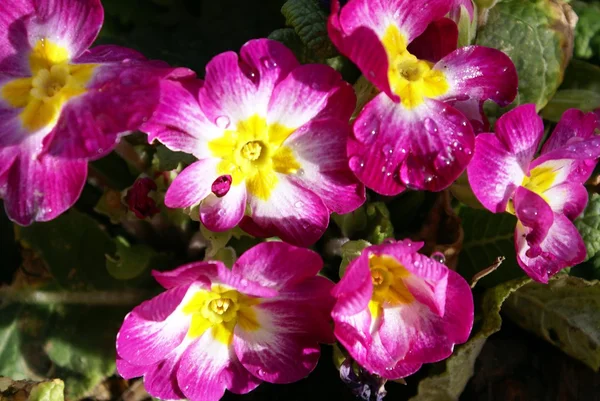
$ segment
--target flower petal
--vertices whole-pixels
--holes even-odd
[[[501,116],[496,123],[495,128],[497,137],[511,154],[515,155],[523,171],[527,171],[527,168],[533,157],[544,134],[544,128],[542,119],[536,114],[535,104],[526,104],[517,107]]]
[[[148,366],[144,365],[138,366],[140,365],[133,365],[129,363],[117,355],[116,364],[117,373],[122,377],[128,380],[138,377],[143,376],[148,369]]]
[[[598,117],[594,112],[586,113],[576,109],[570,109],[564,112],[558,124],[544,145],[541,153],[544,154],[563,147],[578,140],[590,138],[594,134],[594,130],[597,128],[599,123]]]
[[[296,284],[316,275],[323,268],[323,262],[320,256],[314,251],[297,247],[281,242],[265,242],[257,245],[243,253],[235,263],[232,269],[233,273],[241,276],[262,286],[279,290]]]
[[[321,237],[329,222],[329,211],[319,196],[311,191],[297,185],[285,175],[278,174],[278,184],[272,192],[270,198],[266,201],[253,196],[249,198],[252,221],[263,231],[279,237],[284,241],[297,246],[308,246],[314,243]],[[240,227],[244,230],[244,224]]]
[[[33,0],[35,8],[35,18],[28,19],[26,23],[29,40],[32,49],[40,39],[51,39],[57,41],[59,45],[67,47],[71,59],[76,58],[91,46],[101,29],[104,17],[104,13],[100,0]]]
[[[515,245],[517,249],[517,259],[519,264],[528,275],[535,280],[542,283],[547,283],[549,278],[557,273],[564,268],[577,265],[585,260],[586,252],[585,245],[579,233],[571,221],[567,217],[555,213],[552,225],[549,230],[545,239],[540,245],[542,252],[535,257],[530,257],[527,255],[531,249],[528,244],[526,238],[528,231],[522,224],[518,223],[515,230]]]
[[[483,132],[489,132],[490,128],[489,120],[487,118],[484,112],[483,106],[484,102],[476,99],[468,99],[466,100],[462,100],[448,101],[447,103],[451,105],[463,114],[470,122],[476,135]]]
[[[246,200],[247,196],[246,187],[243,182],[237,185],[232,185],[226,195],[220,198],[213,194],[208,195],[202,202],[200,206],[200,220],[210,231],[219,232],[231,229],[238,225],[243,217],[246,209]]]
[[[214,158],[198,160],[185,168],[172,182],[167,191],[165,198],[165,205],[171,208],[184,208],[197,205],[211,193],[211,187],[213,183],[219,175],[217,168],[220,161]]]
[[[295,158],[301,166],[301,172],[293,178],[298,184],[311,190],[321,198],[330,211],[341,214],[349,213],[365,202],[365,189],[351,172],[348,166],[348,159],[346,153],[346,144],[350,134],[350,128],[346,122],[326,120],[310,122],[295,132],[283,144],[293,150]]]
[[[409,110],[398,104],[394,103],[384,95],[380,94],[366,105],[354,124],[354,139],[349,140],[348,153],[350,160],[350,167],[360,180],[368,187],[383,195],[395,195],[404,189],[403,183],[422,190],[438,191],[447,187],[463,172],[471,158],[474,145],[474,135],[471,127],[462,114],[450,106],[434,100],[427,100],[419,107]]]
[[[458,28],[455,22],[447,18],[443,18],[428,25],[426,30],[419,36],[412,41],[408,47],[408,51],[419,59],[435,63],[454,51],[457,47],[458,39]]]
[[[176,373],[181,356],[186,347],[185,341],[172,351],[162,360],[151,366],[144,375],[144,387],[148,393],[154,397],[166,400],[175,400],[184,399],[185,397],[178,384]]]
[[[343,276],[333,289],[331,294],[337,299],[332,314],[333,317],[348,316],[359,313],[367,308],[373,293],[373,285],[369,265],[368,252],[363,251],[362,255],[349,263]]]
[[[233,344],[235,351],[243,366],[255,376],[265,381],[273,383],[290,383],[306,377],[316,366],[320,353],[320,348],[316,340],[310,336],[311,322],[316,316],[312,316],[302,304],[281,302],[269,302],[253,307],[260,328],[254,330],[245,330],[240,324],[235,327]],[[313,321],[312,324],[318,325],[323,322]]]
[[[338,119],[344,122],[348,121],[354,110],[356,101],[356,97],[351,86],[343,80],[340,74],[331,67],[320,64],[311,64],[298,67],[291,71],[287,77],[277,85],[270,100],[268,112],[268,124],[276,123],[292,129],[301,127],[312,120],[323,119]]]
[[[35,7],[34,2],[30,0],[20,0],[8,2],[6,1],[0,3],[0,70],[4,73],[13,74],[19,76],[26,76],[29,72],[29,63],[24,53],[31,47],[28,42],[27,31],[25,23],[27,17],[34,13]]]
[[[467,46],[456,50],[439,61],[432,69],[442,71],[451,88],[438,98],[442,100],[461,98],[466,97],[482,101],[490,99],[503,107],[509,104],[516,98],[518,79],[516,69],[512,61],[506,54],[496,49],[480,46]]]
[[[201,282],[209,289],[211,284],[210,278],[217,276],[219,269],[225,268],[220,261],[210,261],[208,262],[195,262],[180,266],[175,269],[167,271],[161,271],[153,270],[152,275],[160,285],[167,289],[179,286],[184,286],[189,284]]]
[[[588,193],[586,187],[578,183],[571,183],[567,182],[556,186],[555,186],[544,192],[544,195],[548,203],[554,212],[559,214],[563,214],[572,221],[579,216],[584,210],[588,201]]]
[[[264,117],[267,113],[268,105],[274,86],[299,64],[290,50],[280,43],[272,40],[264,39],[258,39],[247,42],[241,49],[240,58],[233,52],[225,52],[214,57],[206,66],[205,86],[200,90],[199,99],[202,109],[210,121],[225,129],[230,125],[234,126],[256,114]]]
[[[227,387],[238,393],[246,393],[257,387],[261,381],[254,377],[245,369],[241,366],[231,346],[226,345],[214,339],[210,330],[189,345],[183,355],[177,370],[177,381],[185,396],[192,401],[218,401],[223,395]]]
[[[117,336],[117,353],[128,362],[135,365],[152,365],[163,359],[183,341],[189,328],[190,320],[184,316],[175,312],[184,299],[190,286],[180,286],[166,291],[134,308],[125,318],[124,322]]]
[[[10,166],[0,180],[0,185],[4,186],[0,191],[4,198],[4,204],[8,218],[21,225],[28,225],[35,221],[48,221],[54,219],[72,206],[78,199],[85,184],[87,173],[87,163],[83,161],[75,161],[60,159],[49,155],[35,156],[32,140],[17,149],[13,147],[12,152],[19,152]]]
[[[516,216],[523,225],[529,229],[526,239],[531,249],[530,251],[536,253],[538,248],[546,236],[553,223],[554,213],[546,201],[538,194],[523,187],[518,187],[514,196],[514,206]]]

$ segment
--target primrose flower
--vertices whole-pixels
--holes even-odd
[[[483,206],[495,213],[507,212],[516,215],[518,221],[515,231],[515,243],[518,263],[529,276],[539,282],[546,283],[550,277],[562,269],[582,262],[587,254],[582,238],[572,222],[584,210],[588,200],[588,194],[584,184],[593,171],[600,153],[600,137],[593,134],[598,125],[597,116],[593,113],[586,113],[573,109],[566,111],[538,157],[533,159],[544,134],[543,120],[536,114],[535,105],[529,104],[518,107],[499,118],[495,125],[496,134],[488,133],[480,134],[476,140],[474,157],[467,171],[472,190]]]
[[[360,68],[362,72],[381,92],[366,105],[353,124],[354,137],[347,143],[350,168],[366,186],[384,195],[396,195],[408,186],[423,190],[439,191],[447,187],[463,172],[471,158],[474,144],[474,130],[468,119],[481,126],[485,122],[481,108],[484,101],[490,99],[503,106],[508,104],[516,97],[517,83],[516,69],[509,57],[497,50],[479,46],[472,46],[456,49],[458,34],[456,24],[443,16],[466,2],[446,0],[350,0],[342,9],[335,0],[329,23],[329,33],[334,44]]]
[[[135,181],[133,186],[128,191],[125,197],[125,200],[129,208],[139,219],[143,219],[147,217],[151,217],[160,212],[160,210],[157,206],[155,200],[149,196],[150,192],[157,190],[157,185],[151,178],[145,177]]]
[[[310,245],[320,237],[327,226],[331,211],[342,214],[357,209],[365,200],[364,188],[348,168],[346,144],[351,132],[348,122],[355,105],[355,95],[350,85],[344,82],[337,72],[325,65],[300,65],[290,50],[278,42],[265,39],[251,40],[243,46],[239,56],[233,52],[225,52],[213,58],[207,65],[205,82],[194,80],[164,80],[161,103],[153,117],[142,129],[149,134],[149,141],[157,139],[171,149],[191,153],[199,159],[177,176],[166,193],[165,204],[173,209],[199,205],[200,220],[211,231],[225,231],[241,222],[240,227],[255,236],[278,236],[285,241],[297,245]]]
[[[126,317],[117,337],[117,371],[125,378],[144,376],[145,388],[152,396],[167,400],[187,398],[191,401],[208,401],[221,399],[226,389],[237,394],[245,394],[257,387],[263,380],[272,383],[290,383],[305,377],[314,369],[320,354],[319,343],[332,343],[334,339],[329,316],[333,302],[330,292],[334,284],[327,279],[316,275],[324,264],[316,252],[279,242],[260,243],[242,255],[230,270],[220,262],[202,262],[189,264],[169,272],[153,272],[154,277],[167,291],[133,309]]]
[[[474,309],[471,289],[462,277],[442,264],[417,252],[424,244],[405,240],[400,242],[367,247],[358,258],[351,262],[341,280],[334,288],[332,292],[336,300],[332,313],[335,325],[335,335],[356,362],[368,371],[387,379],[398,379],[414,373],[425,363],[436,362],[448,357],[453,351],[454,344],[465,342],[468,338],[473,324]]]
[[[103,10],[99,0],[13,0],[0,2],[0,192],[8,217],[19,224],[26,225],[35,220],[44,221],[51,220],[69,208],[77,199],[84,185],[87,173],[87,160],[101,157],[113,149],[120,133],[138,128],[145,119],[149,118],[158,99],[158,78],[172,71],[147,62],[140,54],[132,50],[115,46],[99,46],[88,50],[100,30],[103,20]]]

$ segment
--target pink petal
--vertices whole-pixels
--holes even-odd
[[[220,261],[210,261],[206,262],[195,262],[180,266],[175,269],[167,271],[161,271],[153,270],[152,275],[160,285],[167,289],[173,288],[179,286],[183,286],[201,281],[204,286],[210,288],[211,283],[210,278],[217,276],[219,269],[225,268]]]
[[[232,271],[235,275],[239,275],[262,286],[279,290],[292,286],[316,275],[323,268],[323,262],[318,254],[311,250],[297,247],[281,242],[266,242],[257,245],[242,254],[233,266]]]
[[[240,222],[244,215],[246,208],[246,198],[247,196],[245,183],[231,186],[227,194],[222,197],[218,197],[213,194],[208,195],[203,201],[200,206],[200,221],[210,230],[216,232],[225,231],[233,228]]]
[[[222,130],[209,121],[202,111],[198,102],[198,93],[203,84],[201,80],[193,78],[182,80],[162,80],[160,84],[160,100],[157,108],[150,120],[141,127],[142,131],[148,133],[149,144],[156,139],[173,151],[181,151],[192,154],[200,159],[212,157],[207,145],[208,141],[221,135]]]
[[[316,320],[319,315],[311,317],[304,305],[288,302],[275,302],[261,304],[254,308],[260,326],[256,331],[245,330],[239,325],[235,327],[233,344],[236,353],[243,366],[255,376],[265,381],[273,383],[289,383],[297,381],[307,376],[316,366],[320,353],[320,348],[317,341],[310,334],[314,327],[323,323]]]
[[[496,123],[495,128],[496,134],[499,140],[504,144],[506,149],[517,158],[517,160],[523,171],[527,171],[527,168],[533,157],[544,134],[544,128],[542,119],[537,115],[534,104],[526,104],[517,107],[501,116]]]
[[[553,223],[554,213],[546,201],[539,195],[523,187],[518,187],[514,196],[514,203],[515,213],[521,224],[528,228],[527,241],[530,247],[530,252],[540,253],[536,251],[546,236]]]
[[[166,400],[175,400],[184,399],[185,397],[178,384],[176,374],[181,356],[187,345],[184,342],[168,354],[166,358],[158,362],[150,367],[144,376],[144,386],[147,392],[154,397]]]
[[[210,158],[197,161],[186,168],[173,180],[167,191],[165,198],[165,205],[171,208],[181,208],[190,207],[198,204],[210,194],[212,184],[219,175],[217,168],[220,160],[215,158]]]
[[[220,343],[212,337],[212,332],[209,330],[189,346],[183,355],[177,370],[177,379],[179,386],[186,397],[191,401],[218,401],[223,395],[227,387],[238,393],[246,393],[257,387],[261,381],[254,377],[245,369],[241,367],[231,346]]]
[[[308,246],[314,243],[321,237],[329,222],[329,211],[318,195],[311,191],[297,185],[285,175],[278,174],[278,182],[269,199],[265,201],[253,196],[249,197],[248,201],[251,208],[251,217],[253,221],[262,231],[267,232],[272,236],[278,236],[284,241],[297,246]]]
[[[100,0],[67,1],[63,0],[33,0],[35,11],[35,17],[26,20],[29,41],[32,48],[40,39],[51,39],[69,50],[70,58],[74,59],[90,47],[96,38],[102,26],[104,14]]]
[[[554,186],[543,193],[547,201],[554,213],[563,214],[572,221],[579,216],[584,210],[588,201],[588,192],[584,185],[577,183],[571,183],[567,182],[562,184]]]
[[[482,101],[490,99],[502,106],[510,104],[516,97],[518,80],[515,66],[507,55],[496,49],[479,46],[468,46],[456,50],[439,61],[433,68],[443,72],[450,86],[450,90],[438,98],[442,100],[468,97]]]
[[[538,282],[547,283],[549,278],[557,273],[564,268],[577,265],[585,260],[586,252],[585,245],[579,233],[571,221],[567,217],[555,213],[552,225],[549,230],[545,239],[540,245],[542,252],[534,258],[527,255],[531,249],[526,239],[529,230],[519,223],[517,225],[515,229],[515,244],[517,251],[517,261],[526,274]]]
[[[458,39],[458,28],[455,22],[447,18],[443,18],[432,22],[423,33],[412,41],[408,47],[408,51],[419,59],[435,63],[454,51],[457,47]]]
[[[476,135],[483,132],[489,132],[490,128],[489,120],[487,118],[484,112],[483,106],[484,102],[476,99],[461,100],[449,101],[447,102],[462,113],[470,122]]]
[[[463,172],[471,158],[474,145],[474,135],[471,127],[462,114],[450,106],[434,100],[427,100],[420,106],[411,110],[405,109],[402,105],[394,103],[384,95],[380,94],[366,105],[354,124],[354,139],[349,140],[348,153],[350,160],[350,167],[360,180],[368,187],[383,195],[395,195],[404,189],[403,183],[422,190],[438,191],[447,187]]]
[[[269,104],[268,115],[268,124],[277,123],[290,128],[297,128],[317,119],[338,119],[344,122],[348,121],[354,110],[356,101],[354,92],[351,86],[343,80],[340,74],[331,67],[320,64],[311,64],[297,67],[282,81],[275,88]]]
[[[247,42],[242,48],[240,58],[233,52],[225,52],[214,57],[207,65],[205,83],[199,94],[199,98],[202,109],[208,118],[223,129],[227,128],[230,124],[235,127],[239,121],[244,121],[255,114],[266,116],[270,97],[276,84],[288,75],[298,64],[291,51],[279,42],[266,39],[258,39]]]
[[[140,365],[133,365],[118,356],[117,357],[116,362],[116,366],[117,372],[120,376],[128,380],[138,377],[143,376],[148,369],[148,366],[144,365],[138,366]]]
[[[37,149],[33,147],[35,141],[28,140],[20,146],[7,148],[9,152],[13,153],[14,160],[0,177],[0,192],[4,198],[4,204],[8,218],[21,225],[28,225],[35,221],[48,221],[54,219],[72,206],[78,199],[85,184],[87,173],[87,163],[83,161],[74,161],[61,159],[48,155],[34,156]],[[0,156],[0,160],[6,163],[11,159]],[[0,166],[0,172],[4,168]],[[0,155],[4,153],[0,151]]]
[[[190,286],[181,286],[166,291],[134,308],[132,312],[127,315],[117,337],[117,352],[121,358],[134,365],[153,365],[164,358],[184,340],[189,326],[189,319],[179,313],[174,313],[183,300]]]
[[[542,154],[561,148],[574,141],[589,138],[594,135],[594,131],[598,126],[599,120],[594,112],[586,113],[576,109],[570,109],[565,111],[556,127],[542,148]]]
[[[368,252],[364,251],[359,257],[350,262],[343,276],[333,289],[331,294],[336,298],[336,302],[332,314],[334,318],[345,315],[353,315],[361,312],[366,309],[373,293],[373,287],[369,265]]]
[[[299,129],[284,142],[294,153],[295,158],[302,167],[301,174],[297,174],[294,179],[298,184],[311,190],[321,198],[330,211],[342,214],[348,213],[354,210],[365,202],[365,189],[351,172],[348,166],[348,159],[346,153],[346,144],[351,132],[347,123],[331,120],[320,120],[311,122]]]
[[[0,71],[18,76],[24,76],[29,75],[29,62],[25,53],[30,47],[27,35],[28,34],[26,25],[24,21],[28,16],[34,13],[35,7],[33,0],[16,0],[12,1],[4,1],[0,3]]]

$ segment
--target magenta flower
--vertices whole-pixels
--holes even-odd
[[[320,354],[319,343],[332,343],[334,339],[329,316],[333,303],[330,293],[333,283],[317,274],[324,264],[316,252],[279,242],[260,243],[242,255],[230,270],[220,262],[202,262],[189,264],[169,272],[153,272],[154,277],[167,291],[133,309],[126,317],[117,337],[117,371],[125,378],[144,376],[144,387],[152,396],[167,400],[187,398],[191,401],[212,401],[222,397],[226,389],[237,394],[245,394],[257,387],[263,380],[272,383],[290,383],[305,377],[314,369]]]
[[[354,137],[347,143],[351,169],[366,186],[384,195],[396,195],[409,186],[424,190],[439,191],[449,186],[465,169],[472,156],[474,141],[473,128],[468,119],[482,127],[485,122],[481,107],[484,101],[490,99],[503,106],[508,104],[516,97],[517,77],[514,65],[506,55],[497,50],[479,46],[472,46],[456,49],[458,33],[455,22],[442,17],[464,2],[447,0],[350,0],[341,10],[336,0],[329,22],[330,37],[339,50],[357,64],[366,78],[382,91],[364,107],[353,125]]]
[[[275,41],[260,39],[250,41],[243,46],[239,56],[232,51],[215,56],[206,66],[206,81],[165,81],[162,85],[162,101],[154,117],[142,129],[149,134],[149,141],[157,139],[173,150],[191,153],[200,160],[185,169],[173,182],[166,195],[165,204],[173,208],[183,208],[198,205],[201,222],[212,231],[228,230],[240,223],[243,229],[256,236],[278,236],[286,242],[299,245],[313,244],[327,228],[330,212],[349,213],[365,201],[364,189],[348,168],[346,145],[350,132],[348,121],[355,105],[355,93],[336,71],[325,65],[300,65],[289,49]]]
[[[417,252],[423,244],[407,240],[396,243],[367,247],[360,257],[351,262],[341,280],[332,291],[336,301],[332,314],[335,324],[335,336],[351,355],[364,369],[388,379],[398,379],[414,373],[425,363],[436,362],[448,357],[453,351],[454,344],[465,342],[468,338],[473,324],[474,308],[472,295],[469,285],[460,275],[438,262]]]
[[[600,137],[593,134],[599,123],[595,114],[572,109],[565,112],[553,133],[543,147],[540,156],[533,159],[544,134],[543,120],[536,114],[535,105],[529,104],[520,106],[500,117],[495,125],[496,134],[488,133],[481,134],[477,137],[474,157],[468,168],[468,179],[475,195],[486,208],[495,213],[508,212],[515,215],[519,219],[515,231],[515,243],[518,263],[531,278],[543,283],[563,268],[581,263],[585,259],[586,251],[582,238],[572,222],[584,210],[588,200],[588,194],[583,184],[590,176],[600,155]]]
[[[5,209],[9,218],[23,226],[36,221],[51,220],[73,205],[81,193],[87,174],[87,160],[101,157],[113,149],[121,133],[135,129],[150,116],[158,98],[158,77],[170,73],[170,69],[156,68],[135,51],[115,46],[100,46],[87,50],[100,30],[103,19],[103,10],[99,0],[13,0],[0,2],[0,197],[4,198]]]
[[[157,185],[151,178],[145,177],[136,180],[133,185],[128,191],[125,197],[125,200],[130,210],[135,214],[137,218],[142,219],[153,216],[161,211],[157,206],[155,200],[149,196],[149,192],[157,190]]]

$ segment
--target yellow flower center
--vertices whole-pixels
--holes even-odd
[[[221,343],[229,345],[232,341],[234,328],[238,323],[244,330],[253,331],[259,328],[255,312],[252,307],[260,302],[258,298],[253,298],[221,285],[214,285],[210,291],[198,290],[183,307],[182,312],[187,315],[192,315],[192,319],[188,334],[189,338],[197,338],[210,329],[214,338]]]
[[[558,174],[558,171],[562,166],[557,165],[553,167],[549,167],[539,166],[531,170],[529,176],[524,176],[521,186],[539,195],[548,203],[548,199],[544,193],[553,186],[554,183]],[[507,213],[515,214],[514,203],[512,199],[507,203]]]
[[[31,132],[53,125],[57,122],[61,109],[68,100],[86,92],[86,86],[91,79],[96,65],[92,64],[84,64],[72,65],[68,64],[69,55],[66,49],[46,39],[40,39],[32,50],[29,59],[31,77],[13,79],[0,88],[0,98],[14,108],[22,109],[20,116],[23,126]]]
[[[221,159],[218,169],[219,175],[231,175],[233,185],[245,184],[249,193],[263,200],[268,200],[279,180],[276,174],[294,174],[299,170],[300,166],[291,149],[282,143],[293,133],[295,129],[276,124],[268,125],[265,119],[257,114],[240,123],[233,129],[225,130],[223,136],[209,142],[209,148],[214,156]]]
[[[372,315],[375,317],[379,316],[383,307],[392,307],[413,302],[414,297],[405,284],[405,280],[411,277],[411,273],[394,258],[386,255],[383,256],[371,255],[369,259],[369,263],[373,288],[373,294],[369,306]]]
[[[388,78],[392,92],[399,96],[404,107],[410,109],[418,106],[423,103],[425,98],[434,98],[445,94],[449,89],[449,85],[443,72],[432,69],[433,64],[427,61],[419,60],[407,50],[407,42],[405,38],[395,25],[390,25],[387,29],[382,39],[382,42],[388,56]]]

